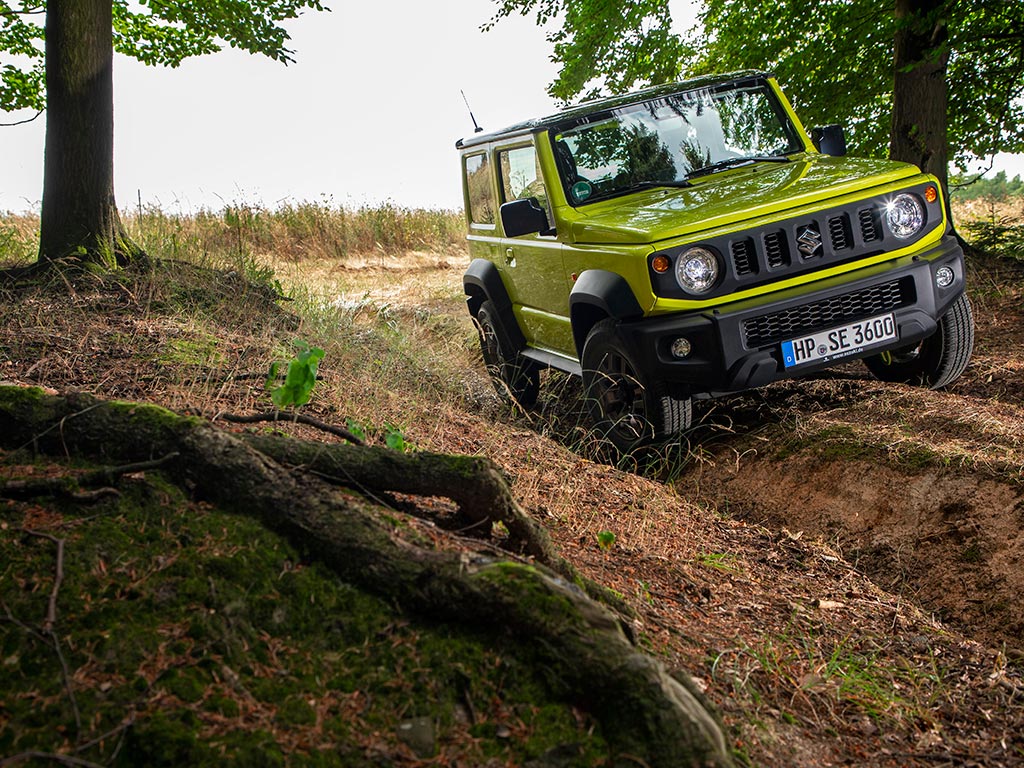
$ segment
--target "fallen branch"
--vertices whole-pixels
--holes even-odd
[[[178,453],[171,453],[160,459],[135,462],[119,466],[107,467],[76,475],[67,475],[35,480],[16,480],[0,481],[0,497],[15,499],[23,499],[49,495],[70,497],[77,501],[94,501],[118,491],[111,488],[103,487],[91,492],[79,492],[78,488],[91,488],[97,486],[109,486],[125,475],[161,468],[177,457]]]
[[[291,471],[246,441],[201,419],[184,417],[151,405],[98,401],[88,395],[48,396],[36,390],[0,386],[0,443],[19,445],[31,440],[42,450],[126,461],[175,452],[181,454],[164,469],[175,482],[224,509],[253,517],[327,565],[344,580],[433,621],[448,621],[527,640],[552,687],[597,718],[613,753],[633,755],[652,767],[733,765],[719,724],[706,708],[701,694],[687,677],[671,675],[660,661],[638,651],[629,641],[617,617],[560,576],[543,567],[505,561],[465,551],[439,550],[402,538],[403,529],[379,507],[352,493],[339,493],[317,479]]]
[[[287,414],[280,411],[272,411],[262,413],[242,416],[228,413],[220,413],[213,420],[220,419],[232,423],[247,424],[267,422],[289,422],[305,424],[342,438],[355,445],[360,446],[364,444],[362,440],[348,430],[338,426],[329,424],[313,417],[300,413]]]

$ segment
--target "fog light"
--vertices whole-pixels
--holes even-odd
[[[692,348],[690,342],[684,338],[677,338],[672,343],[670,349],[672,355],[679,359],[686,358],[691,352]]]
[[[938,269],[935,274],[935,283],[940,288],[947,288],[952,285],[955,279],[954,271],[949,266],[943,266]]]

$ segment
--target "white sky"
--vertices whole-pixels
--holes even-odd
[[[493,0],[449,0],[428,3],[409,0],[377,0],[369,3],[329,0],[333,13],[310,13],[288,25],[297,62],[287,67],[262,57],[231,50],[185,62],[179,69],[150,68],[118,55],[115,61],[115,192],[121,209],[154,202],[166,209],[193,212],[203,207],[218,209],[230,201],[274,205],[283,200],[324,200],[346,205],[375,204],[389,199],[400,206],[454,208],[462,205],[455,141],[473,131],[459,88],[464,90],[478,122],[488,131],[554,110],[555,106],[544,90],[556,73],[542,29],[520,16],[504,20],[488,34],[478,30],[494,13]],[[29,125],[0,128],[0,210],[21,211],[37,208],[41,198],[44,116]],[[692,0],[672,0],[678,29],[689,27],[693,15]],[[1011,175],[1024,172],[1024,157],[999,164]],[[18,115],[0,115],[0,122],[12,122]]]

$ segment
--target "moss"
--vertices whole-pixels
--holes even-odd
[[[47,510],[66,540],[64,574],[58,607],[65,655],[76,685],[85,742],[117,727],[128,710],[138,713],[120,754],[112,760],[116,740],[108,740],[80,757],[104,765],[279,765],[284,743],[319,744],[325,732],[338,747],[324,753],[311,749],[288,752],[290,765],[357,765],[345,755],[363,755],[370,742],[386,741],[409,711],[436,721],[438,742],[456,746],[464,764],[483,764],[493,755],[505,763],[520,764],[562,743],[585,742],[599,755],[606,749],[597,730],[565,704],[535,665],[533,650],[510,638],[410,620],[388,603],[344,583],[322,564],[306,562],[300,552],[253,520],[194,504],[158,474],[148,473],[144,479],[124,484],[121,496],[87,508],[47,501]],[[0,750],[8,755],[29,749],[56,753],[75,725],[52,649],[26,632],[0,631],[0,690],[5,691]],[[0,597],[18,619],[33,626],[44,617],[56,558],[52,542],[15,533],[28,506],[11,505],[4,514],[9,527],[0,531]],[[526,565],[494,565],[483,578],[535,586],[532,599],[567,608],[565,601],[542,585],[540,573]],[[490,735],[474,742],[460,711],[468,700]],[[497,738],[497,726],[522,723],[522,739]],[[331,701],[331,716],[319,723],[310,701]],[[253,706],[277,715],[269,720],[253,716]],[[164,419],[167,412],[153,408],[152,419]]]
[[[311,725],[316,723],[316,713],[312,706],[300,695],[294,695],[285,699],[277,709],[277,718],[279,722],[289,725]]]

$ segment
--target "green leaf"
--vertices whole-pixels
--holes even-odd
[[[616,540],[616,535],[612,532],[607,530],[598,531],[597,538],[598,544],[601,549],[608,552],[614,545]]]
[[[409,447],[404,435],[399,428],[389,424],[385,425],[385,443],[388,448],[401,452],[407,451]]]

